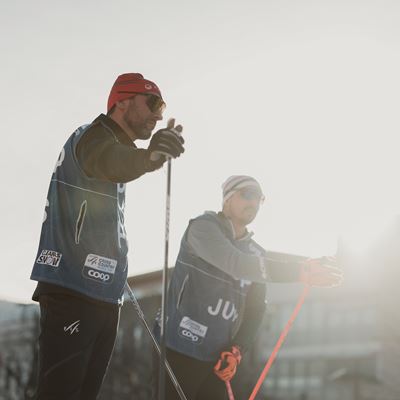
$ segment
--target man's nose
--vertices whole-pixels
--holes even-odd
[[[254,207],[257,211],[259,209],[260,203],[259,199],[255,198],[254,198],[250,200],[250,202]]]

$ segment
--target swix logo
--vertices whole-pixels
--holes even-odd
[[[208,313],[213,316],[216,316],[221,313],[222,317],[226,320],[232,319],[232,323],[233,322],[238,318],[238,313],[236,309],[234,304],[229,301],[225,301],[224,305],[222,308],[223,301],[222,297],[221,299],[220,297],[214,309],[213,309],[212,305],[207,308]]]
[[[64,326],[64,332],[69,332],[71,336],[74,333],[79,333],[79,328],[80,320],[77,320],[68,326]]]

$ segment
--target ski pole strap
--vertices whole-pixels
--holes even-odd
[[[305,285],[298,301],[295,307],[293,312],[290,317],[281,334],[270,356],[259,378],[248,400],[254,400],[258,392],[270,369],[277,355],[279,350],[283,343],[289,331],[301,308],[310,290],[310,285]]]
[[[230,382],[231,381],[225,381],[225,383],[228,395],[229,400],[235,400],[234,397],[232,389]]]

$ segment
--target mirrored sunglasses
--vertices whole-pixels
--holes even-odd
[[[155,95],[149,94],[147,94],[146,104],[152,113],[161,113],[165,110],[166,106],[165,102],[159,97]]]
[[[261,193],[260,192],[253,189],[242,189],[241,191],[240,189],[240,194],[243,199],[250,201],[256,200],[261,203],[263,203],[265,199],[265,196]]]

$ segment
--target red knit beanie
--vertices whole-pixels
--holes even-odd
[[[134,96],[136,94],[140,93],[153,94],[162,98],[160,90],[154,82],[147,80],[139,73],[127,73],[119,76],[116,80],[110,92],[107,105],[107,112],[109,112],[116,102],[121,101]]]

